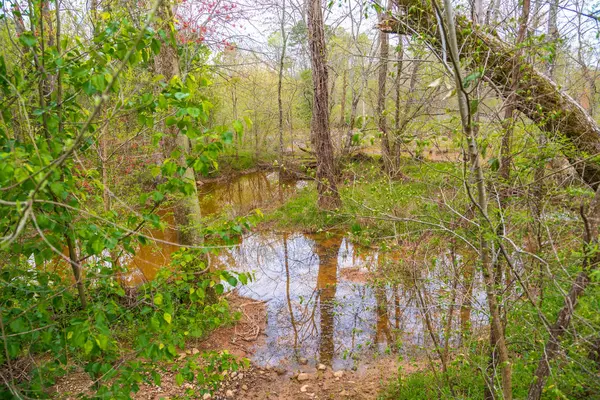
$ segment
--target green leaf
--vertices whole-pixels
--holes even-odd
[[[163,301],[163,297],[162,294],[159,293],[154,296],[154,301],[155,305],[159,306],[162,305]]]
[[[94,343],[90,340],[88,339],[85,344],[84,347],[84,353],[87,355],[89,355],[92,351],[94,347]]]
[[[25,32],[20,35],[19,40],[21,43],[27,47],[32,47],[37,43],[37,39],[33,34],[32,32]]]
[[[243,125],[239,120],[234,120],[232,124],[234,129],[238,136],[240,136],[242,135],[244,130]]]
[[[164,313],[163,315],[163,319],[169,324],[171,324],[172,321],[172,317],[170,313]]]
[[[106,336],[102,334],[99,334],[95,339],[96,342],[98,346],[101,350],[106,350],[108,346],[109,340],[110,339]]]
[[[201,111],[200,109],[193,107],[187,108],[187,113],[194,118],[196,118],[200,115]]]

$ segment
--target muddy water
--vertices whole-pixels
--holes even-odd
[[[307,182],[303,181],[288,180],[279,182],[277,172],[255,172],[238,176],[234,179],[222,181],[210,182],[199,185],[199,193],[202,216],[225,213],[233,217],[247,214],[254,209],[264,209],[282,203],[298,190],[306,186]],[[124,277],[127,284],[135,286],[154,278],[158,270],[170,263],[170,255],[179,249],[177,232],[174,226],[172,214],[169,209],[163,209],[161,213],[161,220],[167,223],[167,227],[163,230],[151,230],[144,232],[156,242],[152,245],[144,246],[139,249],[131,260],[123,260],[129,267],[130,273]]]
[[[386,262],[401,262],[399,254],[382,254],[376,251],[355,246],[342,235],[335,233],[307,234],[295,233],[255,232],[244,236],[238,245],[222,252],[215,261],[228,270],[254,273],[254,278],[250,283],[237,289],[240,294],[267,303],[267,321],[264,340],[258,341],[253,350],[253,361],[262,366],[281,366],[292,368],[307,361],[309,365],[325,364],[337,368],[358,368],[374,356],[394,352],[412,355],[421,347],[430,345],[431,339],[427,333],[413,283],[400,283],[394,286],[377,284],[374,279],[376,271]],[[272,207],[294,193],[302,185],[295,182],[279,183],[275,174],[254,173],[228,182],[204,184],[201,189],[203,215],[224,212],[233,215],[245,214],[255,208]],[[161,244],[141,249],[130,263],[143,279],[152,279],[158,269],[168,264],[170,254],[177,249],[176,245]],[[432,305],[447,300],[449,284],[429,273],[423,276],[422,290],[427,292]],[[477,312],[484,298],[475,298],[472,325],[485,325],[484,316]],[[175,242],[177,237],[173,228],[153,233],[157,239]],[[442,314],[434,310],[430,313],[434,324],[440,333]],[[437,267],[443,269],[445,262],[436,262]],[[133,276],[132,283],[141,277]]]

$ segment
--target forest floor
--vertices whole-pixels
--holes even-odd
[[[166,365],[161,376],[161,386],[143,384],[133,398],[141,400],[152,399],[152,400],[181,398],[258,400],[325,399],[343,398],[348,399],[375,399],[379,393],[389,387],[390,382],[396,379],[400,363],[397,356],[389,355],[372,360],[355,371],[349,370],[333,370],[328,366],[313,367],[305,365],[293,370],[289,370],[279,367],[261,367],[253,363],[243,369],[226,374],[219,388],[211,395],[201,393],[200,388],[190,382],[179,385],[175,382],[176,368]],[[241,313],[240,321],[231,326],[223,327],[215,331],[207,338],[194,344],[189,344],[188,349],[181,351],[175,363],[183,363],[187,357],[191,357],[206,351],[226,351],[240,358],[251,358],[252,348],[264,341],[264,330],[267,318],[265,303],[232,294],[229,299],[231,308]],[[93,383],[87,373],[79,371],[67,375],[54,386],[53,391],[61,399],[72,399],[79,398],[81,394],[92,394],[90,388]],[[410,373],[424,368],[424,364],[402,362],[403,373]]]
[[[328,366],[321,365],[321,369],[307,365],[291,370],[280,367],[261,367],[253,363],[243,370],[227,374],[218,391],[206,399],[242,399],[255,400],[277,399],[281,400],[296,399],[332,399],[336,398],[359,399],[376,399],[378,393],[387,388],[391,380],[396,379],[399,362],[397,356],[392,355],[378,358],[360,367],[357,371],[347,370],[334,371]],[[235,325],[218,329],[192,349],[192,355],[197,349],[201,352],[212,350],[221,351],[225,350],[236,356],[250,358],[254,347],[264,342],[264,333],[267,319],[265,303],[232,294],[229,299],[231,309],[241,312],[241,318]],[[160,392],[156,386],[144,385],[136,395],[135,399],[159,399],[181,395],[186,389],[193,388],[189,383],[178,387],[174,382],[173,375],[165,375]],[[419,364],[402,365],[405,373],[420,369]],[[183,354],[179,357],[184,357],[189,354]]]

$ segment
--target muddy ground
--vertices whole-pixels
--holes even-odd
[[[219,389],[212,394],[198,394],[200,388],[191,383],[185,383],[180,386],[175,383],[173,368],[166,367],[162,375],[160,387],[144,383],[133,397],[137,399],[165,399],[183,397],[192,390],[196,392],[190,398],[213,399],[246,399],[250,400],[275,399],[285,400],[292,399],[375,399],[380,391],[386,388],[397,375],[398,364],[397,357],[390,355],[371,360],[355,371],[349,370],[341,370],[333,371],[330,367],[323,365],[312,366],[300,364],[292,370],[277,367],[261,367],[251,363],[247,368],[234,372],[227,373]],[[264,341],[264,329],[266,325],[266,308],[264,303],[232,294],[229,299],[232,309],[241,311],[241,318],[235,325],[218,329],[204,341],[190,344],[187,349],[181,350],[177,362],[183,363],[187,357],[194,357],[201,352],[211,350],[221,351],[226,350],[239,358],[251,358],[252,348]],[[56,398],[65,399],[75,398],[82,393],[92,394],[89,389],[92,383],[87,374],[82,372],[70,374],[55,385]],[[419,369],[414,365],[403,365],[404,373]]]

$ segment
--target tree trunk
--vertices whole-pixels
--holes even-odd
[[[379,31],[379,55],[378,78],[377,116],[378,120],[378,126],[381,136],[381,153],[383,160],[384,168],[388,174],[391,174],[393,169],[391,162],[391,152],[390,143],[387,126],[387,119],[385,114],[386,92],[386,85],[388,70],[389,46],[389,34],[383,31]],[[379,22],[384,22],[386,14],[384,10],[380,10],[378,13]],[[388,9],[391,5],[391,1],[388,1]]]
[[[537,124],[547,135],[550,139],[563,139],[566,143],[562,150],[582,179],[595,190],[600,185],[600,163],[589,156],[600,153],[600,128],[596,123],[576,101],[567,94],[561,91],[553,81],[526,62],[521,62],[520,87],[524,89],[515,94],[516,108]],[[463,17],[457,17],[456,22],[457,40],[463,50],[462,55],[470,54],[465,58],[471,66],[476,67],[485,64],[484,77],[493,83],[505,98],[512,93],[512,76],[507,68],[511,68],[519,57],[514,51],[497,37],[474,25]],[[432,9],[421,5],[418,0],[410,0],[408,5],[413,7],[404,7],[407,11],[402,22],[394,18],[389,18],[380,24],[380,30],[402,34],[410,34],[415,30],[425,36],[432,47],[441,48],[437,21]],[[405,27],[410,25],[410,30]]]
[[[340,101],[340,118],[339,125],[342,132],[345,125],[345,110],[347,93],[347,89],[348,83],[347,81],[348,71],[346,67],[343,71],[342,80],[342,91]]]
[[[318,197],[318,205],[323,210],[333,210],[340,207],[341,203],[336,184],[336,170],[334,161],[333,146],[331,141],[329,125],[328,90],[328,73],[326,63],[326,48],[324,36],[324,29],[321,0],[307,0],[308,29],[313,81],[313,112],[311,124],[312,135],[311,139],[315,150],[317,161],[317,169],[316,173]]]
[[[186,181],[194,184],[192,193],[184,195],[174,203],[174,219],[177,226],[180,245],[196,245],[202,243],[201,220],[201,212],[197,190],[195,173],[192,168],[187,167],[182,177]],[[155,60],[157,73],[162,74],[167,82],[175,76],[180,76],[180,68],[177,50],[170,42],[164,42]],[[179,150],[181,154],[179,160],[184,166],[186,162],[186,156],[190,151],[190,143],[188,137],[179,133],[176,126],[168,127],[164,125],[165,135],[162,145],[164,158],[169,157],[174,150]],[[156,12],[160,22],[169,25],[173,23],[173,17],[170,1],[163,1]]]
[[[280,61],[279,65],[278,84],[278,96],[279,126],[279,156],[281,165],[283,165],[284,144],[283,135],[283,115],[282,92],[283,71],[284,67],[284,63],[287,41],[287,36],[285,32],[285,0],[282,0],[282,14],[281,19],[280,30],[282,37],[282,45]]]

